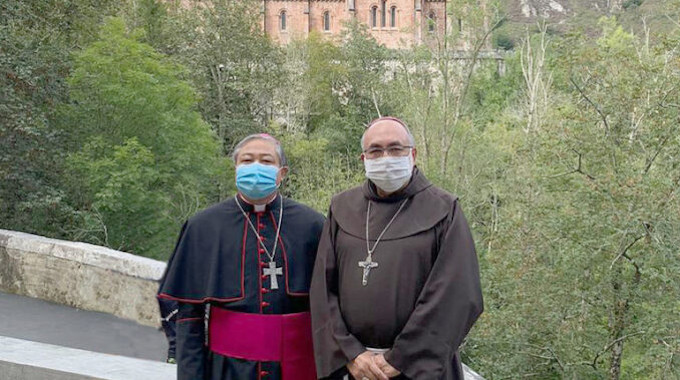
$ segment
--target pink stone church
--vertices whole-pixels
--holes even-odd
[[[313,31],[329,37],[336,37],[342,32],[344,22],[356,19],[368,26],[368,30],[377,41],[389,48],[405,47],[426,42],[434,37],[443,35],[447,27],[454,25],[460,27],[461,21],[446,12],[447,0],[261,0],[263,29],[268,36],[284,45],[294,39],[304,39]]]

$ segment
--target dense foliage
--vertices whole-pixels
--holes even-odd
[[[422,46],[390,52],[377,44],[361,24],[350,23],[336,42],[315,34],[280,48],[260,32],[257,2],[220,0],[190,8],[153,0],[115,1],[62,0],[56,2],[5,0],[0,9],[0,227],[99,244],[155,258],[167,258],[181,223],[194,212],[233,194],[233,167],[228,154],[239,138],[260,130],[278,136],[286,147],[292,169],[283,189],[285,194],[324,212],[332,195],[363,181],[359,142],[364,125],[379,115],[396,115],[409,122],[417,141],[419,166],[435,184],[459,195],[476,238],[482,271],[486,311],[462,348],[464,361],[487,378],[588,379],[672,379],[680,377],[680,51],[680,32],[635,33],[624,30],[614,17],[600,19],[597,36],[577,34],[555,35],[542,23],[519,41],[506,42],[502,60],[489,59],[485,51],[494,37],[487,31],[503,23],[492,7],[479,9],[476,0],[451,0],[452,11],[465,20],[466,30],[452,30]]]

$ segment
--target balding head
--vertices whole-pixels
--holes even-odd
[[[362,152],[372,146],[387,147],[391,145],[399,144],[403,146],[415,146],[415,141],[409,129],[405,123],[399,119],[394,117],[382,117],[372,121],[367,127],[361,139]]]
[[[364,162],[367,178],[375,185],[378,196],[385,197],[406,187],[412,176],[417,153],[414,147],[414,139],[405,123],[394,117],[382,117],[371,122],[362,136],[362,153],[361,158]]]

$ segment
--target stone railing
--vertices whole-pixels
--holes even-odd
[[[130,319],[142,324],[156,326],[160,324],[158,307],[155,297],[158,287],[158,282],[162,275],[166,265],[162,262],[89,244],[51,239],[29,234],[0,229],[0,291],[3,292],[28,296],[82,309],[104,312],[123,318]]]

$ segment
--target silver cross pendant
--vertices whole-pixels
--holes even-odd
[[[378,267],[378,263],[372,261],[372,257],[369,255],[366,259],[365,261],[361,261],[358,263],[359,267],[363,268],[362,285],[366,286],[368,282],[368,277],[370,273],[371,269],[377,268]]]
[[[263,268],[263,272],[264,276],[269,276],[270,280],[270,289],[275,290],[279,288],[278,285],[277,275],[283,275],[282,269],[281,267],[277,267],[275,261],[270,261],[268,267]]]

